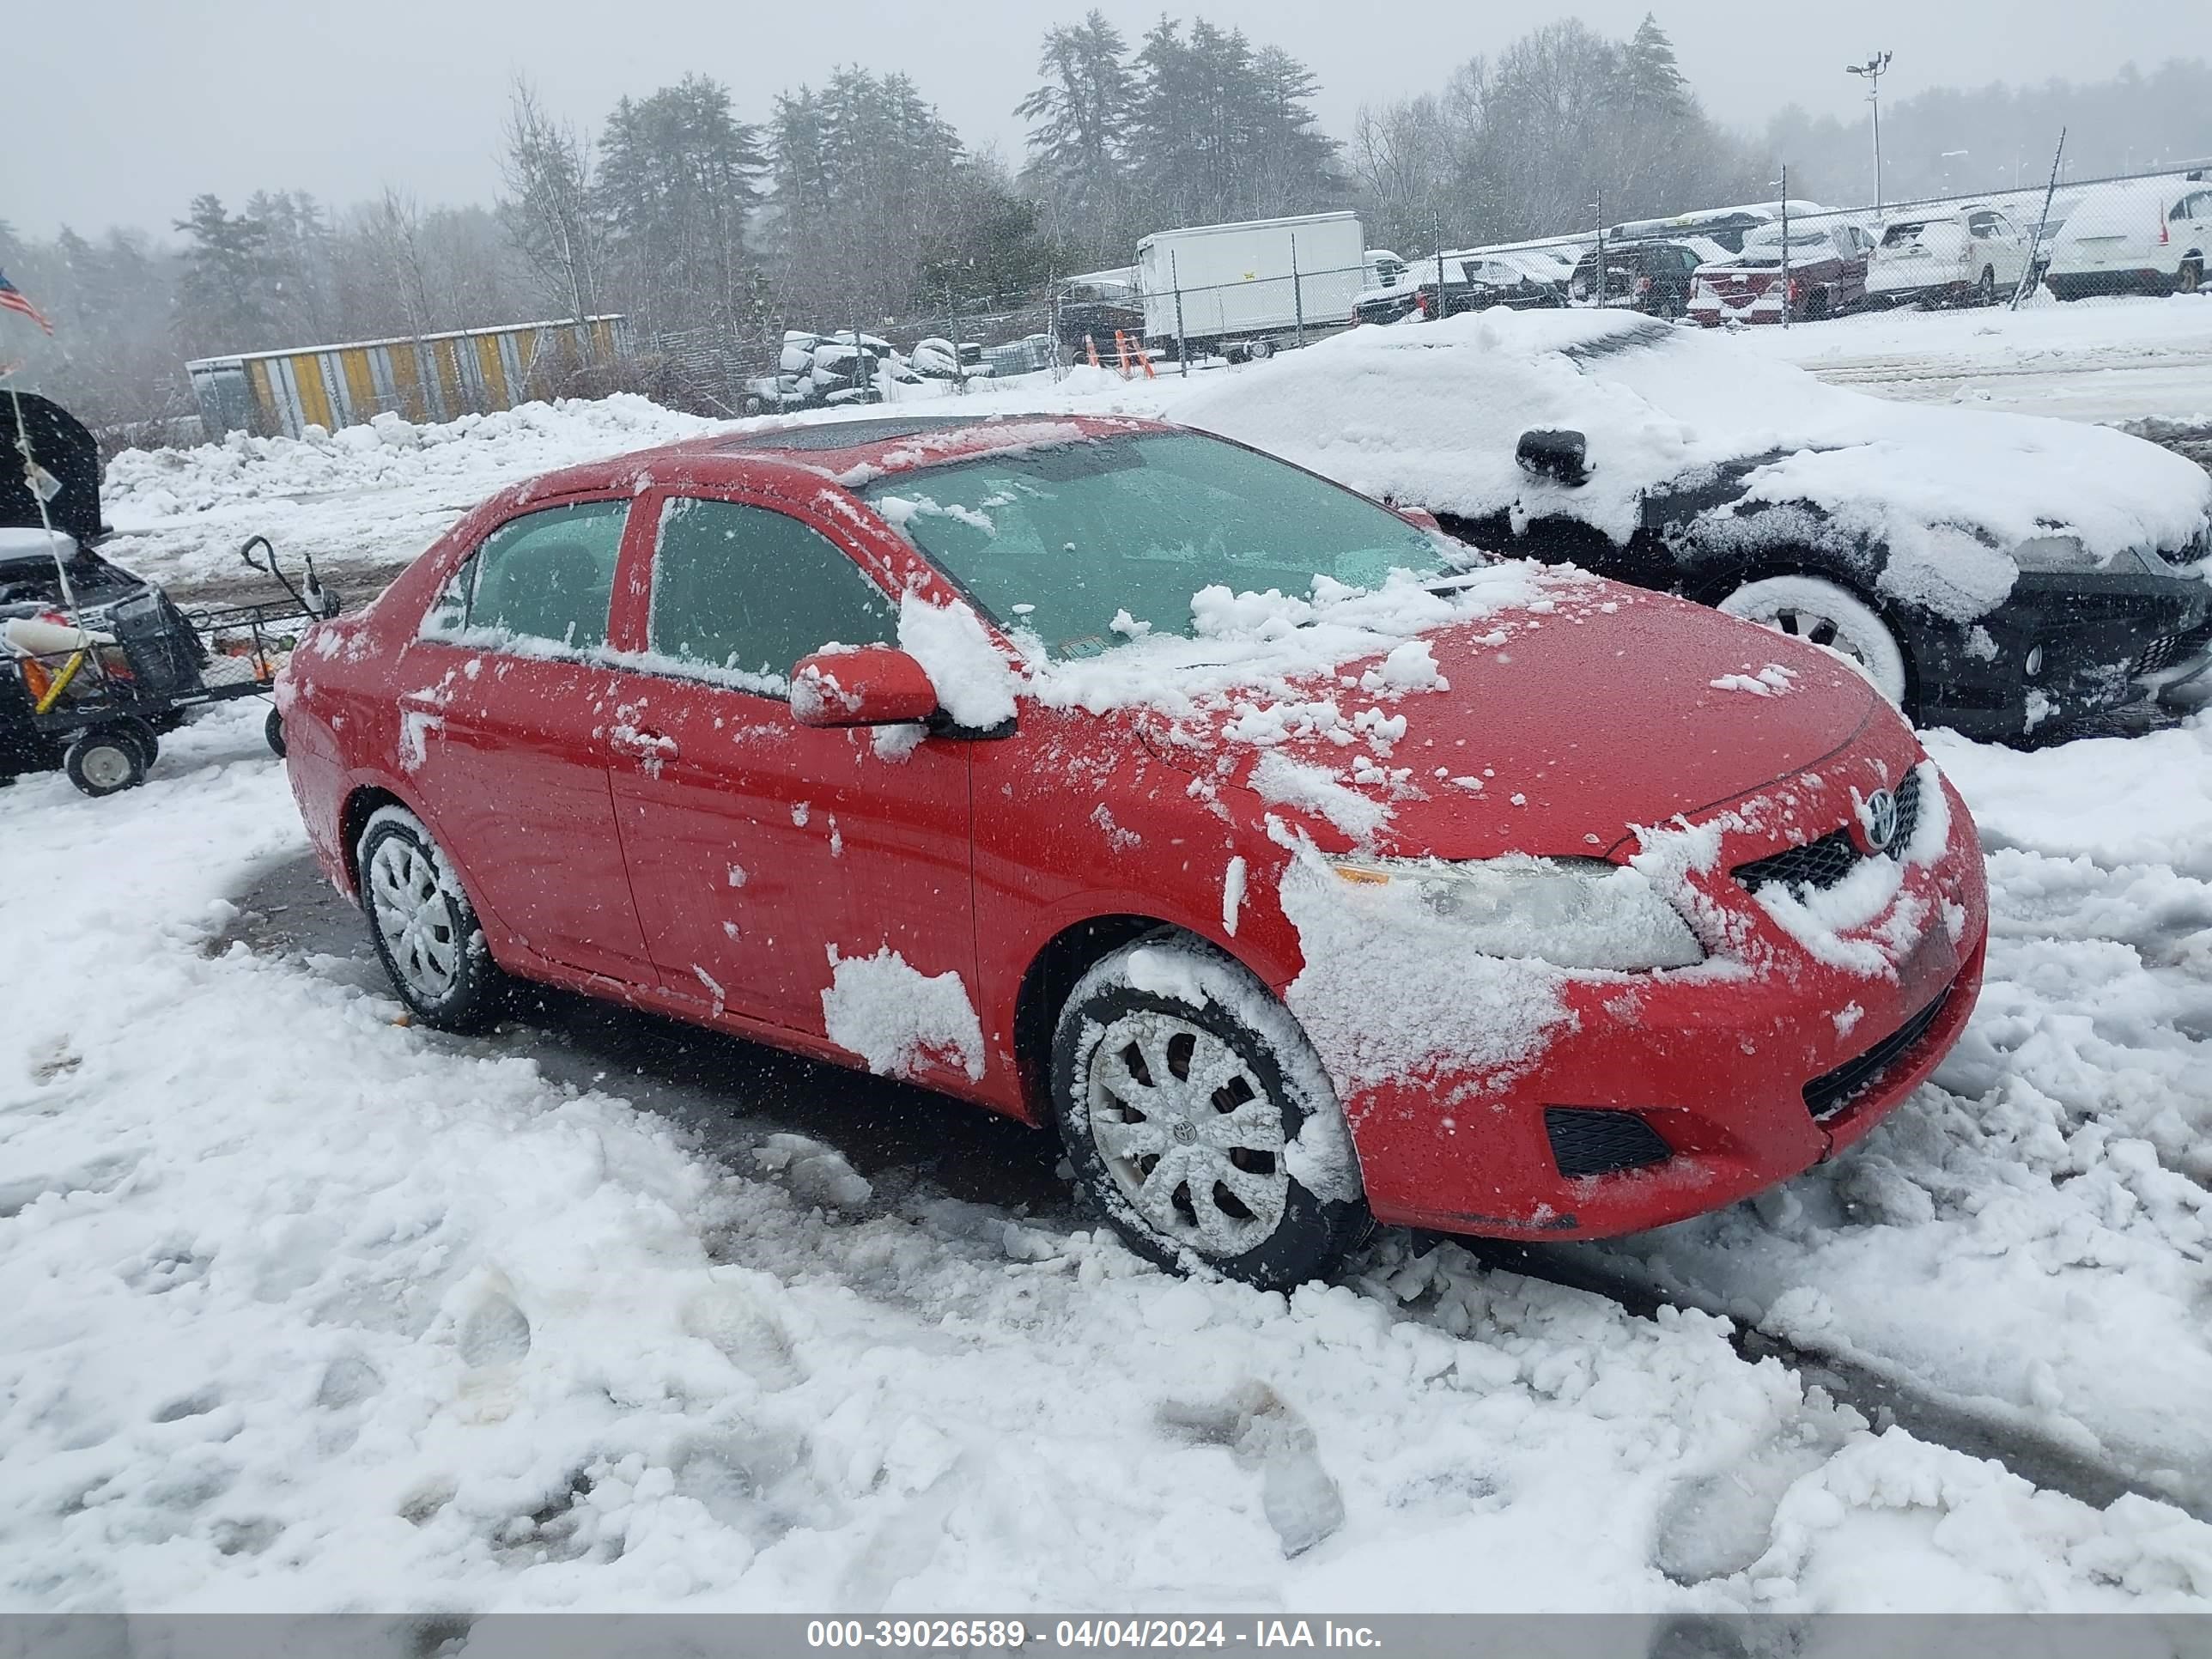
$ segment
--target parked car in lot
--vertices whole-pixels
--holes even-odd
[[[1818,321],[1853,310],[1863,301],[1874,237],[1854,223],[1817,222],[1803,228],[1791,225],[1785,251],[1779,223],[1751,232],[1737,256],[1699,267],[1695,275],[1686,314],[1710,327],[1726,322],[1778,323],[1783,320],[1785,295],[1790,320]]]
[[[1715,605],[1844,653],[1914,720],[1988,739],[2044,738],[2084,718],[2166,693],[2212,662],[2212,477],[2185,458],[2110,428],[2012,414],[1901,404],[1825,384],[1720,337],[1612,313],[1528,312],[1414,330],[1357,331],[1177,405],[1188,422],[1269,449],[1374,495],[1425,508],[1475,545],[1561,562]]]
[[[319,629],[285,679],[290,781],[323,868],[356,898],[399,998],[424,1022],[463,1028],[494,1016],[506,975],[561,985],[927,1085],[1058,1132],[1092,1201],[1134,1249],[1160,1263],[1284,1286],[1323,1271],[1373,1218],[1473,1233],[1556,1239],[1638,1230],[1735,1201],[1852,1144],[1924,1078],[1960,1033],[1978,992],[1987,926],[1981,860],[1967,811],[1894,713],[1834,658],[1672,599],[1524,563],[1491,564],[1409,517],[1245,447],[1145,421],[1037,416],[994,422],[871,419],[707,439],[555,473],[505,491],[465,517],[365,611]]]
[[[1083,274],[1066,279],[1060,287],[1054,305],[1055,331],[1071,362],[1080,359],[1093,348],[1103,356],[1111,354],[1117,330],[1133,338],[1141,338],[1145,315],[1141,299],[1137,291],[1137,270],[1133,266]]]
[[[1604,274],[1601,286],[1599,278],[1599,250],[1593,247],[1576,267],[1570,283],[1570,298],[1577,305],[1627,307],[1656,317],[1672,319],[1686,315],[1695,273],[1701,266],[1727,259],[1729,252],[1718,243],[1698,236],[1682,239],[1607,243],[1603,248]]]
[[[2212,246],[2212,182],[2199,175],[2107,186],[2089,193],[2075,210],[2054,240],[2045,280],[2056,297],[2064,301],[2124,292],[2157,295],[2197,292],[2204,281]]]
[[[1747,238],[1780,218],[1784,204],[1778,201],[1695,210],[1660,218],[1625,222],[1610,227],[1606,234],[1609,244],[1697,238],[1712,242],[1730,254],[1741,251]],[[1786,204],[1792,217],[1802,219],[1826,211],[1818,203],[1794,200]]]
[[[1546,260],[1501,254],[1470,257],[1459,262],[1461,281],[1446,283],[1440,294],[1433,279],[1419,285],[1419,308],[1424,316],[1435,317],[1499,306],[1517,309],[1559,307],[1567,304],[1566,281],[1557,265]]]
[[[1865,283],[1868,300],[1887,305],[1948,304],[1989,305],[2015,291],[2031,259],[2028,239],[2004,211],[1983,204],[1934,211],[1917,210],[1887,221],[1871,257]]]

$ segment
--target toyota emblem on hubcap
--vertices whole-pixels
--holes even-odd
[[[1877,789],[1867,798],[1862,816],[1862,823],[1867,844],[1871,852],[1880,853],[1888,851],[1898,830],[1898,805],[1894,794],[1887,789]]]

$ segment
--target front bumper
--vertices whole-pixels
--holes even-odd
[[[1972,626],[1927,625],[1913,642],[1923,720],[1976,738],[2006,740],[2033,736],[2039,729],[2136,702],[2200,675],[2212,659],[2212,587],[2198,574],[2124,571],[2022,572],[2004,603]]]
[[[1922,928],[1887,972],[1868,975],[1829,964],[1789,939],[1729,872],[1789,842],[1729,830],[1716,868],[1689,878],[1741,921],[1747,975],[1729,979],[1701,974],[1613,976],[1570,986],[1573,1018],[1533,1063],[1510,1076],[1444,1077],[1392,1082],[1346,1100],[1370,1206],[1380,1220],[1468,1234],[1526,1238],[1602,1237],[1662,1225],[1733,1203],[1795,1176],[1863,1137],[1928,1077],[1962,1032],[1979,991],[1988,926],[1980,849],[1969,814],[1948,784],[1948,837],[1939,858],[1908,866],[1888,918],[1911,906]],[[1568,1175],[1559,1125],[1632,1116],[1663,1146],[1658,1160],[1612,1173]],[[1850,788],[1880,780],[1828,773],[1828,781],[1800,777],[1756,799],[1790,804],[1767,815],[1773,822],[1822,823],[1850,813]]]

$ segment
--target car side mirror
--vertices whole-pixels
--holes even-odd
[[[1516,459],[1522,469],[1534,476],[1549,477],[1567,487],[1579,486],[1587,481],[1587,439],[1583,432],[1568,429],[1537,429],[1523,432],[1517,444]]]
[[[795,723],[810,727],[850,727],[921,722],[929,720],[939,708],[939,696],[921,663],[907,652],[878,645],[853,650],[812,653],[799,661],[790,677],[790,706]]]

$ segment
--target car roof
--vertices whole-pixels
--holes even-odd
[[[877,477],[931,467],[1008,449],[1090,441],[1139,432],[1178,430],[1167,423],[1130,417],[1036,414],[878,416],[843,420],[798,420],[740,431],[719,431],[673,444],[571,466],[531,479],[501,498],[515,506],[551,496],[634,484],[651,474],[694,485],[752,483],[811,492],[829,484],[856,489]]]

